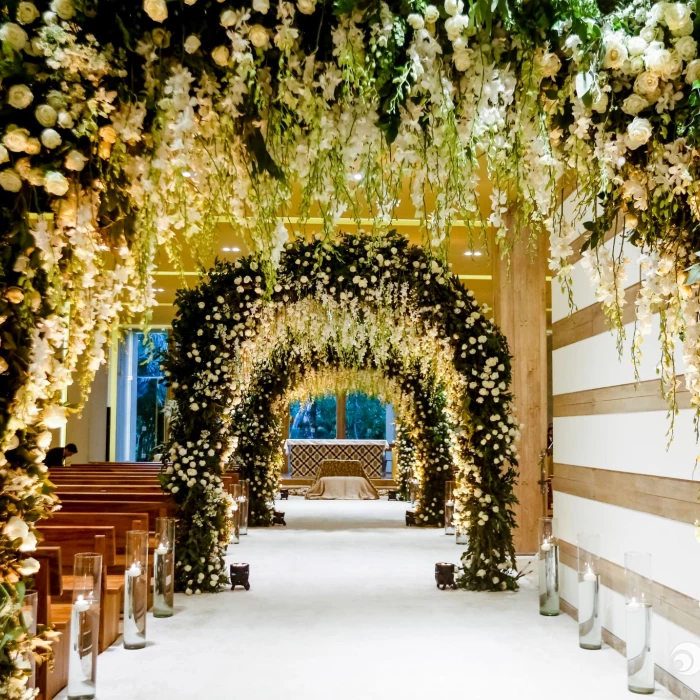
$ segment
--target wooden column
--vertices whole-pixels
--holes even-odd
[[[517,553],[532,553],[537,550],[538,520],[542,514],[542,499],[538,482],[540,478],[539,455],[546,446],[547,432],[547,376],[546,305],[547,244],[541,241],[537,251],[528,250],[525,231],[508,258],[501,259],[497,251],[493,257],[494,318],[507,338],[512,356],[513,378],[513,390],[519,423],[524,424],[519,445],[520,460],[519,464],[520,478],[515,490],[519,503],[516,509],[518,527],[513,534]]]
[[[346,439],[346,404],[347,394],[343,392],[336,394],[336,439]]]

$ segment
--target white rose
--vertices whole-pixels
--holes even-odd
[[[48,171],[45,177],[44,187],[48,193],[57,196],[63,196],[68,191],[69,183],[63,174],[57,171]]]
[[[64,164],[68,170],[77,171],[81,171],[84,169],[87,158],[79,151],[73,149],[66,156]]]
[[[647,70],[660,77],[664,77],[667,73],[669,64],[671,61],[671,52],[663,48],[650,47],[645,54],[645,63]]]
[[[34,20],[38,18],[40,14],[35,4],[31,2],[23,1],[19,3],[17,10],[17,19],[20,24],[31,24]]]
[[[645,70],[645,64],[643,56],[636,56],[627,62],[624,69],[628,74],[636,76]]]
[[[641,111],[649,106],[649,104],[645,98],[637,94],[634,93],[630,95],[623,101],[621,109],[625,113],[632,116],[636,116]]]
[[[36,559],[32,557],[27,558],[19,561],[18,570],[21,576],[27,577],[32,576],[37,573],[40,569],[40,563]]]
[[[648,142],[652,134],[652,128],[649,120],[639,117],[635,117],[633,121],[628,125],[627,132],[627,141],[628,147],[632,150],[634,150]]]
[[[645,26],[640,32],[640,37],[649,44],[656,39],[656,28],[653,26]]]
[[[461,72],[466,72],[471,66],[473,62],[472,59],[472,52],[465,50],[460,51],[456,51],[453,55],[453,62],[457,70]]]
[[[675,50],[683,61],[688,62],[693,60],[697,54],[697,43],[692,36],[683,36],[676,41],[675,46]]]
[[[213,59],[217,65],[222,66],[227,66],[229,62],[230,53],[227,47],[223,45],[217,47],[213,50],[211,54]]]
[[[67,421],[65,410],[62,406],[56,405],[48,405],[42,412],[40,423],[50,430],[56,430],[64,426]]]
[[[184,44],[185,51],[189,54],[193,54],[198,50],[201,45],[201,41],[196,35],[192,34],[193,35],[188,36]]]
[[[50,431],[43,431],[37,435],[35,440],[36,444],[39,448],[43,450],[47,450],[50,446],[52,441],[52,435]]]
[[[444,8],[448,15],[455,16],[462,13],[464,8],[463,0],[445,0]]]
[[[8,103],[14,108],[19,109],[24,109],[30,105],[33,100],[33,95],[29,87],[23,84],[17,84],[9,88],[7,99]]]
[[[5,524],[2,531],[2,534],[12,541],[19,539],[24,540],[29,534],[29,527],[27,523],[17,516],[12,516]]]
[[[36,107],[35,112],[35,117],[42,127],[53,127],[56,123],[58,114],[54,108],[47,104],[41,104]]]
[[[607,110],[609,99],[608,93],[601,91],[598,96],[598,99],[591,105],[591,109],[596,112],[602,114]]]
[[[49,128],[43,130],[41,134],[41,141],[44,146],[49,149],[53,149],[58,147],[62,143],[62,139],[59,133],[54,129]]]
[[[696,80],[700,80],[700,59],[696,59],[691,61],[686,68],[686,74],[685,78],[685,82],[692,85]]]
[[[265,14],[268,12],[270,5],[269,0],[253,0],[252,6],[253,10]]]
[[[637,77],[634,84],[634,91],[641,96],[653,95],[658,90],[658,77],[649,71],[645,71],[640,74]]]
[[[9,161],[9,155],[8,151],[6,147],[2,145],[0,145],[0,164],[4,163],[8,161]]]
[[[33,532],[29,532],[27,536],[24,539],[22,544],[20,545],[19,550],[21,552],[28,552],[35,551],[37,546],[37,537]]]
[[[662,77],[667,80],[676,80],[682,74],[683,66],[683,61],[676,50],[670,52],[670,57],[663,67]]]
[[[262,48],[268,46],[269,42],[269,37],[268,30],[263,26],[259,24],[253,24],[249,30],[249,39],[253,46],[257,48]]]
[[[679,3],[664,3],[663,12],[663,19],[666,23],[670,31],[675,33],[685,27],[691,18],[691,11],[687,4],[678,2]]]
[[[7,169],[0,171],[0,186],[3,190],[15,193],[21,189],[22,185],[22,180],[19,174],[13,169]]]
[[[416,31],[423,29],[425,25],[425,20],[421,15],[414,13],[408,14],[407,20],[408,24]]]
[[[0,27],[0,40],[1,40],[9,44],[15,50],[20,51],[24,48],[28,40],[28,36],[24,29],[17,24],[11,22],[7,22]]]
[[[35,155],[41,152],[41,145],[40,140],[34,137],[31,137],[27,139],[25,150],[26,154]]]
[[[425,10],[424,19],[427,24],[434,24],[439,18],[439,11],[437,7],[433,5],[428,5]]]
[[[629,55],[633,57],[641,55],[647,49],[648,43],[642,36],[635,36],[629,38],[627,42],[627,48]]]
[[[686,22],[673,32],[673,35],[679,37],[684,36],[688,36],[693,34],[694,28],[694,23],[692,17],[689,17]]]
[[[63,20],[69,20],[73,18],[75,14],[75,9],[72,0],[53,0],[51,4],[51,10]]]
[[[32,186],[39,187],[44,185],[45,179],[44,171],[40,167],[30,168],[26,178]]]
[[[237,15],[235,11],[228,9],[221,13],[220,19],[220,23],[222,26],[227,28],[235,25],[237,20]]]
[[[458,16],[449,17],[445,22],[444,26],[449,40],[453,42],[457,40],[461,36],[462,30],[468,26],[468,17],[461,15],[456,15]]]
[[[297,7],[299,11],[303,14],[310,15],[314,13],[316,8],[316,0],[297,0]]]
[[[622,68],[628,57],[627,49],[623,43],[615,39],[611,39],[605,46],[604,67],[609,69],[618,70]]]
[[[168,16],[167,6],[165,0],[144,0],[143,4],[143,8],[147,15],[155,22],[163,22]]]
[[[556,53],[550,52],[543,52],[537,55],[537,64],[541,73],[544,78],[552,78],[558,73],[561,68],[561,62]]]
[[[74,126],[74,122],[73,118],[70,113],[64,110],[61,110],[58,115],[58,125],[62,128],[70,129]]]
[[[19,441],[19,437],[15,433],[8,441],[6,449],[9,450],[13,450],[19,447],[20,442]]]

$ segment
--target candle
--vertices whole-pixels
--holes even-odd
[[[551,551],[552,547],[551,543],[549,541],[545,541],[541,546],[541,550],[545,552],[547,552]]]
[[[587,582],[595,582],[596,580],[596,574],[589,568],[583,577],[583,580]]]
[[[166,544],[161,542],[155,550],[155,553],[159,555],[163,555],[167,554],[168,550]]]
[[[85,599],[81,593],[75,602],[74,601],[73,607],[74,611],[80,613],[85,612],[90,609],[91,601]]]
[[[138,563],[134,562],[126,572],[129,577],[137,577],[141,576],[142,571]]]

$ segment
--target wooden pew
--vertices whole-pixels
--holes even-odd
[[[111,526],[115,528],[116,548],[116,554],[124,553],[126,545],[126,532],[133,529],[143,529],[149,531],[149,516],[147,512],[136,512],[135,508],[133,512],[106,512],[102,511],[90,512],[70,512],[63,510],[54,513],[47,522],[49,525],[86,526]]]
[[[117,491],[90,491],[89,489],[84,491],[56,491],[61,501],[130,501],[134,503],[144,501],[154,502],[159,502],[166,508],[171,506],[172,502],[169,496],[161,491],[161,493],[137,491],[133,492]],[[140,506],[137,510],[141,511]]]
[[[82,500],[67,500],[61,499],[62,510],[58,512],[79,513],[89,513],[103,511],[108,511],[112,513],[130,513],[136,510],[140,513],[146,513],[149,518],[149,525],[155,528],[155,519],[159,517],[167,517],[172,513],[174,506],[173,502],[163,500],[153,501],[141,501],[135,502],[127,500],[118,501],[106,500],[102,501]]]

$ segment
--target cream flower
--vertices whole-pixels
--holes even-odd
[[[63,20],[69,20],[73,18],[75,14],[75,9],[72,0],[53,0],[51,4],[51,10]]]
[[[213,50],[211,54],[214,61],[217,65],[222,66],[227,66],[229,62],[230,54],[229,50],[225,45],[220,45]]]
[[[40,153],[41,149],[41,145],[40,140],[34,137],[27,138],[25,149],[26,154],[34,155]]]
[[[416,31],[423,29],[425,25],[425,21],[423,17],[416,13],[412,13],[408,15],[407,20],[408,24]]]
[[[23,541],[29,536],[29,527],[27,523],[17,516],[12,516],[5,524],[2,531],[3,535],[13,541],[19,539]]]
[[[696,80],[700,80],[700,59],[696,59],[691,61],[686,68],[685,82],[692,85]]]
[[[193,54],[198,50],[201,45],[201,40],[195,35],[193,34],[188,36],[184,44],[185,51],[189,54]]]
[[[456,70],[462,72],[466,72],[473,64],[472,52],[468,50],[461,50],[459,51],[455,51],[453,55],[453,60]]]
[[[112,144],[116,143],[117,137],[117,133],[114,127],[110,125],[103,125],[99,130],[99,135],[102,141],[107,143]]]
[[[676,41],[675,46],[675,50],[683,61],[688,62],[693,60],[697,54],[697,43],[692,36],[683,36]]]
[[[624,44],[616,38],[611,38],[605,45],[605,54],[603,63],[605,68],[617,70],[622,69],[625,61],[628,57],[627,49]]]
[[[297,0],[297,7],[299,11],[303,14],[310,15],[314,13],[316,8],[316,0]]]
[[[56,405],[49,405],[42,411],[40,423],[50,430],[56,430],[64,426],[67,422],[65,410],[62,406]]]
[[[25,30],[17,24],[11,22],[7,22],[0,27],[0,40],[7,43],[15,50],[20,51],[24,48],[28,40],[28,36]]]
[[[675,33],[683,30],[691,19],[691,11],[688,5],[684,3],[678,2],[676,3],[664,3],[663,10],[663,19],[671,32]]]
[[[50,431],[43,431],[37,435],[35,441],[37,446],[42,450],[46,450],[50,447],[52,440],[52,435]]]
[[[633,57],[638,56],[643,54],[647,48],[648,42],[641,36],[635,36],[629,38],[627,42],[627,49],[630,56]]]
[[[56,123],[58,115],[54,108],[47,104],[41,104],[36,107],[35,112],[35,116],[40,125],[44,127],[53,127]]]
[[[269,45],[269,34],[267,29],[263,26],[259,24],[253,24],[249,30],[249,37],[251,44],[257,48],[263,48]]]
[[[20,191],[22,184],[22,180],[19,174],[13,169],[5,169],[0,172],[0,186],[3,190],[15,193]]]
[[[541,74],[545,78],[552,78],[558,73],[561,68],[561,61],[555,52],[542,52],[537,55],[536,62]]]
[[[447,14],[454,17],[455,16],[462,13],[464,9],[464,5],[463,0],[445,0],[444,7]]]
[[[9,366],[7,362],[4,358],[0,357],[0,374],[2,374],[8,370]]]
[[[144,0],[143,4],[143,8],[147,15],[155,22],[163,22],[168,16],[167,4],[166,4],[165,0]]]
[[[59,133],[55,129],[49,128],[43,130],[40,137],[42,143],[46,148],[51,149],[56,148],[62,144],[62,139]]]
[[[71,129],[74,125],[74,120],[70,113],[65,110],[61,110],[58,114],[58,125],[62,128]]]
[[[237,13],[232,10],[228,9],[223,12],[220,17],[220,24],[224,27],[228,28],[235,25],[237,21]]]
[[[649,106],[649,104],[645,98],[638,94],[632,93],[623,102],[621,108],[623,112],[632,116],[636,116],[641,111]]]
[[[32,2],[23,1],[19,3],[17,10],[17,21],[21,24],[30,24],[39,17],[40,14],[35,4]]]
[[[49,171],[45,177],[44,187],[48,193],[57,196],[61,196],[65,195],[69,187],[69,183],[63,174],[57,171]]]
[[[269,0],[253,0],[252,6],[253,10],[265,14],[268,12],[270,5]]]
[[[33,100],[33,94],[29,88],[29,87],[23,84],[18,84],[10,87],[7,98],[8,103],[15,109],[24,109],[30,105]]]
[[[0,145],[0,164],[2,164],[9,161],[9,154],[7,149],[4,145]]]
[[[434,24],[439,18],[439,11],[437,7],[433,5],[428,5],[425,10],[424,19],[427,24]]]
[[[18,567],[18,571],[22,577],[27,577],[32,576],[36,574],[40,569],[40,565],[39,561],[32,557],[28,557],[19,561]]]
[[[66,169],[74,171],[81,171],[84,169],[87,159],[79,150],[72,149],[67,155],[64,162]]]
[[[637,77],[634,84],[634,91],[639,95],[644,97],[655,94],[659,86],[659,80],[656,75],[649,71],[645,71],[640,74]]]
[[[627,126],[627,137],[626,139],[628,147],[632,150],[634,150],[648,142],[652,134],[652,129],[651,124],[647,118],[635,117],[633,121]]]

